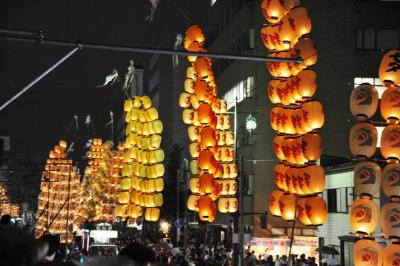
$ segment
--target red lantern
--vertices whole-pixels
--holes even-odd
[[[400,125],[390,125],[386,127],[385,127],[382,133],[381,142],[381,155],[387,159],[396,159],[396,160],[400,159]]]
[[[210,197],[206,196],[203,196],[198,199],[198,205],[199,217],[201,221],[205,221],[210,222],[214,221],[216,213],[216,208],[215,204]]]
[[[214,178],[211,174],[207,173],[203,173],[199,178],[199,183],[200,189],[199,191],[200,195],[209,194],[211,194],[217,184],[214,179]]]
[[[324,199],[321,197],[316,196],[314,197],[310,197],[306,199],[306,201],[305,206],[307,215],[310,220],[312,224],[318,226],[324,224],[327,218],[327,212]]]
[[[201,136],[201,142],[200,144],[201,150],[208,149],[215,150],[213,149],[217,147],[217,142],[215,132],[215,130],[209,127],[206,127],[202,129]]]
[[[284,154],[282,148],[282,144],[284,143],[285,137],[283,136],[279,136],[279,135],[274,138],[273,142],[275,154],[276,155],[278,159],[283,161],[287,159],[286,158]]]
[[[365,83],[354,88],[351,94],[350,99],[350,108],[353,115],[359,120],[363,120],[371,118],[375,113],[377,109],[379,100],[378,93],[375,87],[369,84]]]
[[[211,124],[211,123],[215,116],[213,111],[211,105],[205,103],[201,103],[203,104],[200,104],[198,110],[197,109],[198,115],[198,119],[201,124],[205,124],[207,125]]]
[[[390,163],[383,168],[382,175],[382,188],[385,194],[390,197],[400,195],[400,165],[396,163]]]
[[[389,202],[385,204],[384,204],[381,210],[381,223],[382,231],[386,236],[398,238],[400,235],[400,203],[398,202]]]
[[[216,163],[217,163],[214,157],[214,153],[208,150],[204,150],[200,152],[198,161],[199,167],[202,171],[207,171],[212,174],[217,170]]]
[[[382,59],[380,65],[379,72],[379,76],[383,84],[387,86],[392,85],[400,85],[400,75],[398,71],[400,70],[400,50],[391,50],[386,53]]]
[[[194,95],[196,96],[197,100],[201,102],[205,102],[210,103],[212,99],[212,91],[211,87],[209,87],[206,81],[197,79],[193,84],[194,90]]]
[[[212,72],[211,66],[211,62],[210,58],[206,57],[199,57],[194,61],[193,65],[197,74],[198,77],[200,77],[200,79],[204,79],[210,76]]]
[[[363,239],[356,241],[356,242],[353,247],[353,257],[354,265],[357,266],[375,265],[379,266],[382,265],[382,247],[378,243],[373,240],[367,239]]]
[[[280,190],[273,190],[271,193],[269,204],[269,209],[271,214],[275,216],[281,216],[281,213],[279,203],[280,198],[284,195],[284,192]]]
[[[383,266],[389,266],[400,265],[400,244],[396,243],[393,243],[393,244],[386,246],[384,249],[382,257]]]
[[[369,157],[373,156],[376,150],[377,140],[378,135],[377,130],[374,125],[369,123],[363,122],[362,123],[358,123],[353,126],[350,132],[349,140],[351,153],[356,156],[369,158]]]
[[[294,219],[295,218],[296,198],[294,195],[290,194],[284,194],[279,200],[279,204],[282,218],[285,220],[290,221]]]
[[[383,94],[380,103],[380,108],[382,117],[389,123],[393,124],[398,122],[400,118],[400,87],[393,87],[385,90]]]
[[[358,199],[352,202],[350,213],[350,221],[352,228],[355,232],[358,232],[367,234],[371,234],[375,229],[378,221],[379,211],[378,207],[372,200],[366,199]]]
[[[302,198],[297,201],[297,207],[296,211],[297,217],[303,225],[312,225],[312,223],[307,214],[306,209],[306,202],[307,198]]]
[[[362,194],[366,194],[372,196],[376,196],[379,191],[381,182],[381,169],[378,164],[368,161],[364,161],[359,163],[355,166],[354,173],[354,181],[355,191],[358,195]]]
[[[205,39],[205,37],[201,29],[198,25],[192,25],[187,29],[185,37],[184,44],[185,49],[189,49],[189,45],[193,42],[204,43]]]

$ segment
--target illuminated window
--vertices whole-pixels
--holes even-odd
[[[246,79],[241,81],[231,88],[223,97],[223,98],[227,100],[228,109],[232,108],[235,104],[235,100],[238,103],[244,100],[245,98],[252,97],[254,93],[254,77],[247,77]]]

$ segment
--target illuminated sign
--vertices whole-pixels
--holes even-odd
[[[118,238],[118,231],[112,230],[93,230],[91,231],[90,232],[90,237],[95,238]]]

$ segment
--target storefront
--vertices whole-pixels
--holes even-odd
[[[271,255],[275,258],[276,254],[280,256],[289,254],[290,244],[290,239],[286,238],[258,238],[255,237],[250,241],[248,243],[245,249],[250,248],[251,252],[253,249],[258,258],[259,255],[267,257],[267,256]],[[318,237],[295,236],[292,247],[292,254],[300,256],[300,255],[305,253],[306,257],[315,257],[317,263],[319,260],[319,254],[316,250],[319,246]]]

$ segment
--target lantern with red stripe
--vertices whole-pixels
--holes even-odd
[[[400,244],[398,243],[393,243],[393,244],[386,246],[383,251],[382,258],[383,266],[395,266],[400,265]]]
[[[395,238],[399,238],[400,234],[400,203],[398,202],[389,202],[385,204],[384,204],[381,210],[381,222],[382,232],[387,236],[391,238],[393,237]]]
[[[379,214],[379,210],[376,204],[372,200],[361,198],[363,199],[358,199],[354,201],[351,206],[350,213],[350,223],[353,230],[358,233],[371,234],[375,229],[377,225]]]
[[[300,221],[302,224],[307,225],[312,225],[312,223],[310,219],[307,214],[306,209],[306,202],[307,198],[302,198],[297,201],[297,206],[296,213],[297,217]]]
[[[382,189],[386,196],[393,197],[397,197],[400,193],[400,165],[396,163],[391,163],[386,165],[383,169],[381,177],[382,181]]]
[[[365,120],[371,118],[375,113],[377,109],[379,100],[377,89],[372,84],[363,83],[353,89],[350,98],[350,108],[353,115],[359,120]]]
[[[400,87],[393,87],[385,90],[383,94],[380,103],[380,109],[382,117],[389,123],[392,124],[398,123],[398,122],[400,118]]]
[[[382,133],[381,142],[381,155],[387,159],[396,159],[396,160],[400,159],[400,125],[390,125],[386,127],[385,127]]]
[[[372,196],[376,196],[379,191],[381,183],[381,169],[378,164],[368,161],[364,161],[359,163],[355,166],[354,173],[354,181],[355,191],[357,195],[366,194]]]
[[[357,266],[375,265],[379,266],[382,265],[382,248],[379,243],[375,242],[374,240],[368,239],[363,239],[356,241],[356,242],[353,247],[353,257],[354,265]]]
[[[369,157],[373,156],[376,150],[377,140],[378,135],[377,130],[375,126],[371,124],[366,122],[361,122],[363,123],[358,123],[353,126],[350,132],[349,138],[350,146],[350,150],[353,155],[360,157],[365,157],[369,158]]]

